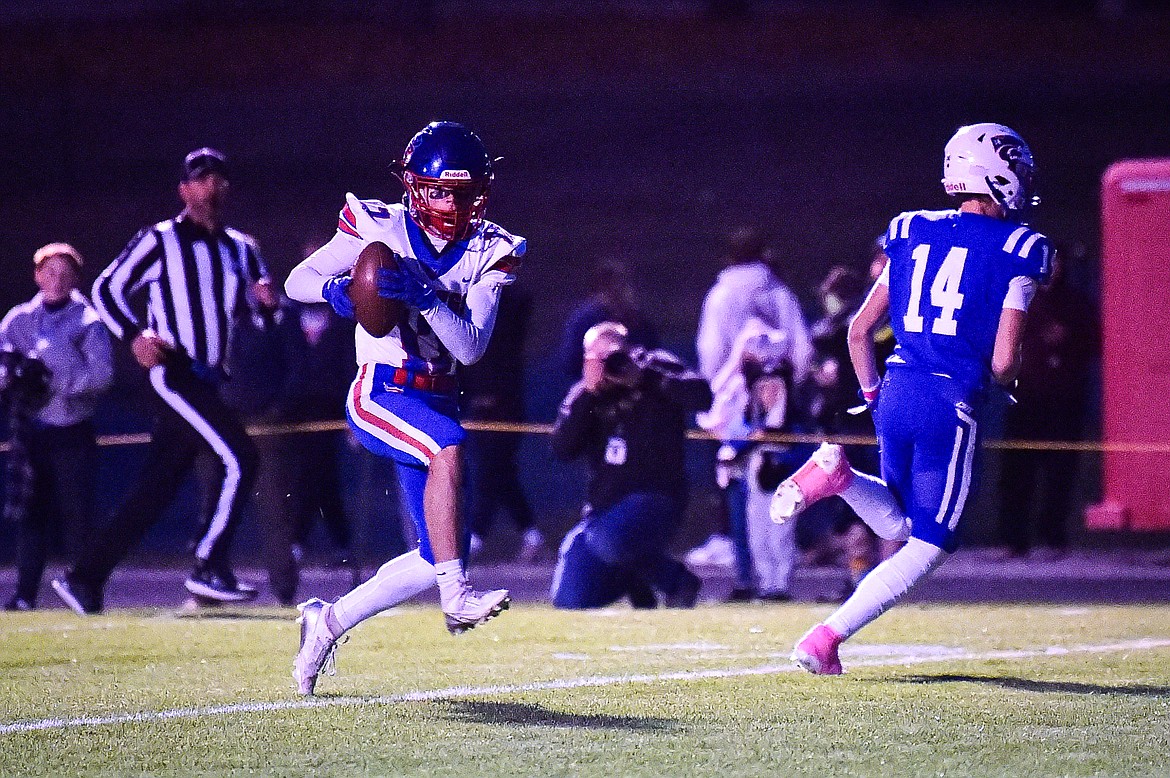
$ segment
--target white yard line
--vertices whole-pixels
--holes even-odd
[[[75,718],[53,718],[12,722],[0,725],[0,734],[5,734],[121,724],[148,724],[235,714],[346,706],[359,707],[459,699],[496,695],[671,681],[689,681],[784,674],[799,669],[790,664],[753,667],[610,676],[591,676],[521,684],[490,686],[463,686],[377,697],[332,697],[247,703]],[[851,667],[873,667],[911,665],[942,662],[1025,659],[1080,654],[1113,654],[1170,647],[1170,639],[1147,638],[1108,644],[1064,646],[1030,649],[898,656],[849,662]]]
[[[699,651],[717,651],[730,650],[730,647],[713,643],[700,642],[694,643],[653,644],[618,646],[610,646],[607,651],[614,652],[652,652]]]

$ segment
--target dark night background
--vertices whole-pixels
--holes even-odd
[[[642,300],[663,331],[666,344],[691,359],[700,301],[718,271],[723,235],[734,226],[756,222],[767,229],[795,291],[805,300],[831,263],[862,263],[868,244],[900,210],[946,205],[940,185],[942,146],[956,127],[979,120],[1007,123],[1028,139],[1038,161],[1043,205],[1033,223],[1059,241],[1084,243],[1089,260],[1070,269],[1075,284],[1096,290],[1100,174],[1116,159],[1170,155],[1170,15],[1153,3],[899,2],[615,2],[537,3],[443,0],[381,3],[372,10],[357,2],[106,2],[95,12],[85,2],[46,1],[0,9],[0,256],[5,272],[0,301],[3,310],[32,296],[31,255],[44,242],[70,240],[85,254],[89,282],[142,225],[175,215],[178,162],[194,147],[214,144],[232,156],[237,172],[230,222],[256,236],[278,281],[297,261],[303,239],[331,234],[346,191],[393,201],[401,192],[386,169],[412,134],[433,118],[462,120],[480,134],[500,163],[488,217],[530,240],[523,276],[536,301],[528,347],[530,419],[550,422],[565,384],[551,362],[561,323],[585,292],[591,266],[598,258],[620,257],[632,267]],[[573,470],[544,466],[544,439],[526,442],[532,466],[527,486],[550,530],[565,526],[578,493]],[[135,391],[133,374],[109,408],[107,425],[134,425],[126,398]],[[691,511],[701,538],[709,502],[700,494]],[[1095,463],[1089,455],[1084,499],[1093,498]]]

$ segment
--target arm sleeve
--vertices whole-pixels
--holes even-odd
[[[509,243],[511,251],[498,259],[469,287],[466,298],[466,313],[462,316],[456,314],[441,301],[420,313],[424,319],[450,353],[462,364],[469,365],[479,360],[486,351],[494,326],[503,287],[515,282],[515,272],[520,266],[520,258],[526,250],[526,243],[521,239],[516,243]]]
[[[1026,312],[1035,296],[1038,286],[1036,280],[1027,276],[1017,276],[1010,280],[1007,293],[1004,300],[1003,307]]]
[[[469,288],[466,300],[467,310],[464,316],[457,315],[441,301],[420,313],[450,353],[462,364],[469,365],[479,360],[486,350],[495,322],[501,290],[501,284],[480,281]]]
[[[351,269],[363,245],[361,239],[339,231],[330,240],[307,258],[293,268],[285,282],[285,291],[288,297],[303,303],[315,303],[324,302],[322,290],[326,281],[333,276]]]
[[[585,390],[583,383],[578,382],[570,390],[561,404],[550,438],[553,455],[558,459],[568,461],[576,458],[585,452],[594,429],[594,411],[597,400],[595,395]]]
[[[158,279],[163,251],[157,232],[150,227],[141,231],[128,245],[119,257],[104,270],[95,282],[92,291],[93,304],[101,320],[114,336],[123,340],[136,336],[143,328],[141,321],[132,311],[128,301],[129,296],[148,283]]]
[[[79,345],[79,349],[83,363],[69,384],[67,390],[70,395],[95,395],[103,393],[112,386],[114,374],[111,344],[108,331],[100,322],[95,320],[84,329]]]

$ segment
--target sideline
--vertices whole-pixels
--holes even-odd
[[[83,727],[122,724],[151,724],[174,720],[186,720],[245,713],[261,713],[344,706],[360,707],[469,698],[482,696],[673,681],[688,681],[774,675],[796,672],[800,669],[790,664],[753,667],[614,676],[590,676],[524,684],[473,687],[459,686],[439,690],[410,692],[392,696],[318,698],[174,709],[102,716],[16,721],[0,725],[0,735],[37,731],[74,729]],[[1110,644],[1062,646],[1033,649],[900,656],[878,659],[851,661],[849,667],[882,667],[958,661],[1014,660],[1082,654],[1108,654],[1170,647],[1170,639],[1146,638]]]
[[[1089,441],[1085,442],[1030,440],[988,440],[981,443],[984,448],[999,450],[1065,451],[1125,453],[1170,453],[1170,443],[1158,442]],[[876,445],[876,437],[870,436],[828,435],[817,433],[786,433],[772,432],[751,436],[752,441],[782,444],[818,444],[822,442],[837,443],[844,445]],[[332,420],[289,424],[267,424],[249,425],[246,430],[251,437],[345,431],[349,427],[345,421]],[[467,431],[530,434],[550,434],[553,428],[553,424],[463,420],[461,424]],[[101,447],[145,444],[150,442],[150,432],[99,435],[96,444]],[[700,429],[691,429],[686,432],[687,439],[722,442],[722,438]],[[0,442],[0,454],[9,451],[11,446],[6,442]]]

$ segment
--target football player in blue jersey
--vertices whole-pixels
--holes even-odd
[[[883,239],[886,267],[851,323],[848,335],[850,356],[867,406],[874,414],[880,449],[881,479],[851,469],[840,445],[823,444],[808,462],[778,487],[770,507],[773,521],[789,521],[810,503],[839,494],[880,537],[907,543],[860,582],[854,594],[824,622],[813,627],[796,645],[791,659],[813,674],[841,674],[838,645],[883,613],[957,548],[957,528],[972,493],[982,407],[993,390],[1012,385],[1020,365],[1020,346],[1027,310],[1038,285],[1047,279],[1054,255],[1049,239],[1020,222],[1034,201],[1034,164],[1030,148],[1016,132],[1000,124],[982,123],[961,128],[945,146],[943,187],[958,202],[955,210],[906,212],[893,219]],[[897,343],[880,384],[872,336],[888,315]]]

